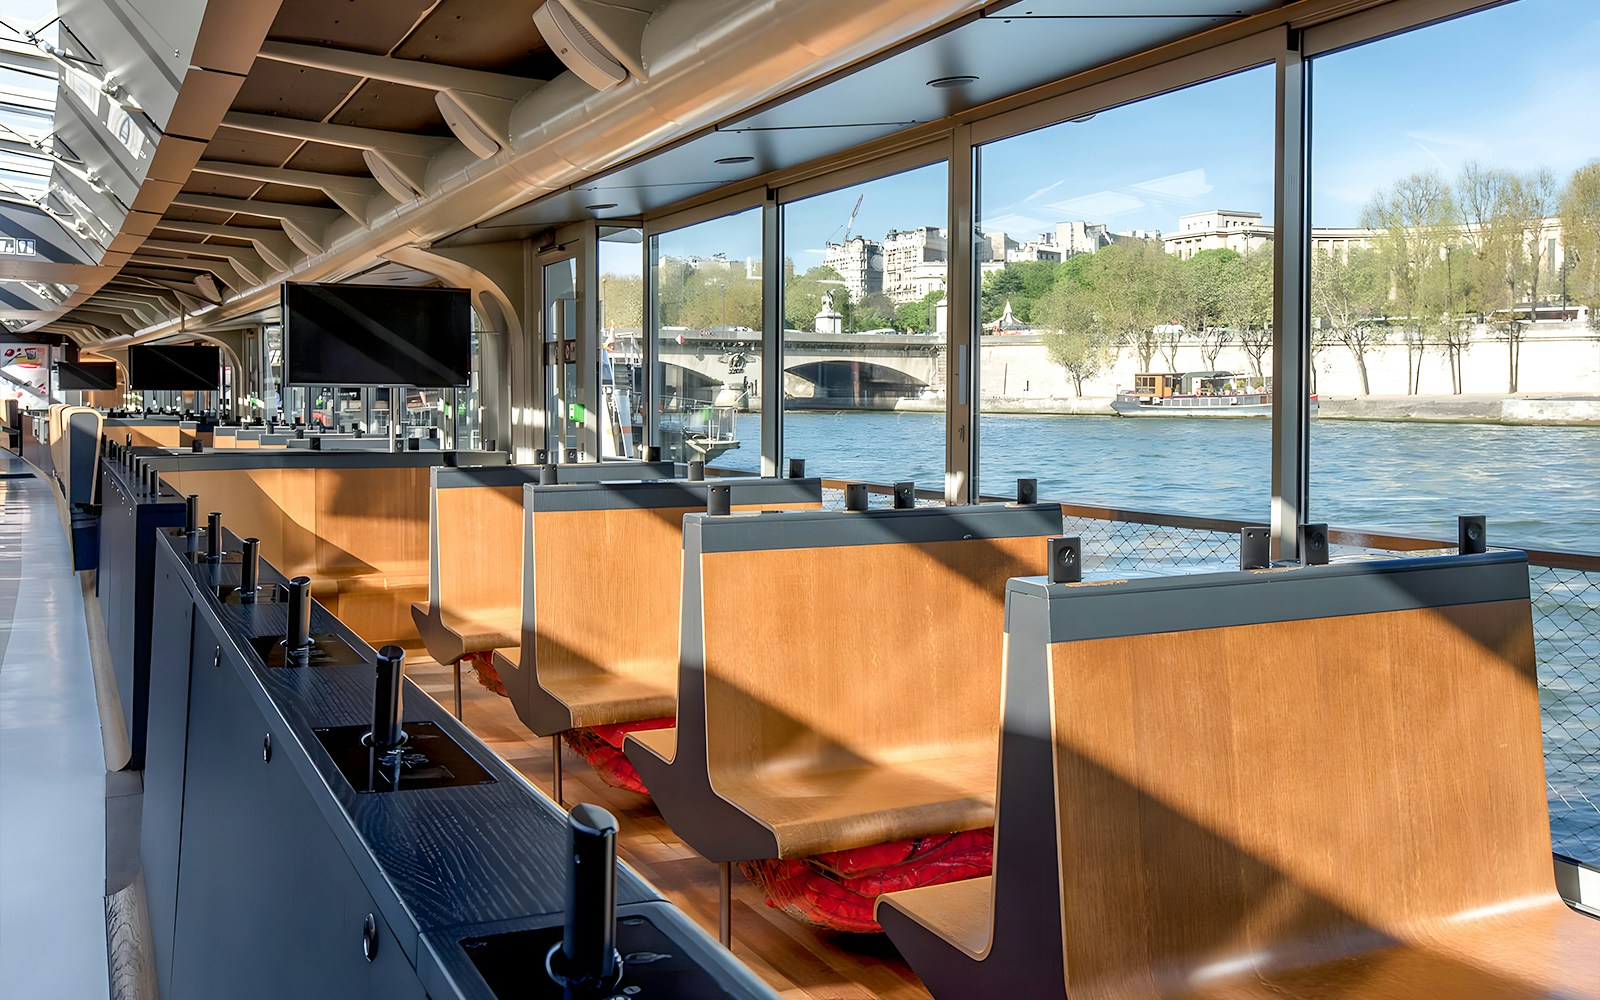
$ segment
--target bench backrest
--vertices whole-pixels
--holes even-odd
[[[125,422],[117,420],[107,420],[103,432],[118,444],[125,444],[131,436],[133,447],[153,447],[170,449],[189,448],[195,436],[194,423],[166,422]]]
[[[994,759],[999,722],[1004,596],[1007,578],[1045,572],[1048,538],[1062,532],[1058,505],[976,507],[761,515],[748,519],[696,516],[686,526],[686,592],[693,591],[693,607],[685,606],[684,667],[704,672],[704,718],[716,721],[706,744],[710,774],[781,768],[793,763],[853,765],[863,760],[890,762],[896,755],[963,746]],[[680,733],[687,729],[691,709],[680,707]]]
[[[431,482],[429,524],[430,603],[431,609],[520,607],[523,566],[523,487],[540,482],[540,469],[535,466],[501,466],[481,468],[435,468]],[[628,462],[586,463],[558,467],[558,482],[587,482],[672,479],[672,462]]]
[[[1554,896],[1526,559],[1518,552],[1130,582],[1100,589],[1013,584],[1013,589],[1049,591],[1048,690],[1007,685],[1020,717],[1033,696],[1045,693],[1054,748],[1052,773],[1024,766],[1023,729],[1008,708],[997,837],[997,907],[1025,880],[1059,869],[1065,969],[1073,996],[1127,988],[1164,995],[1197,976],[1250,976],[1373,948],[1388,934],[1414,939],[1460,915]],[[1055,864],[1029,862],[1029,839],[1010,808],[1045,789],[1055,790]],[[1021,669],[1040,630],[1012,603],[1011,669]]]
[[[599,666],[616,675],[642,678],[674,686],[677,674],[685,515],[705,512],[709,483],[675,481],[528,486],[524,488],[525,532],[523,627],[523,656],[546,681]],[[821,484],[819,479],[725,479],[734,510],[796,510],[821,508]]]

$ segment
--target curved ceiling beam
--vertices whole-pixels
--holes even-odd
[[[358,224],[367,225],[369,205],[380,190],[380,185],[369,179],[286,168],[240,164],[215,160],[200,160],[195,167],[195,172],[256,181],[266,184],[276,184],[321,190]]]
[[[206,261],[198,261],[180,258],[136,254],[130,260],[130,265],[152,267],[171,270],[200,272],[195,279],[196,288],[203,288],[200,284],[200,279],[209,277],[212,289],[219,281],[229,292],[239,293],[244,287],[238,274],[230,268]],[[223,298],[221,289],[217,288],[216,300],[211,304],[220,304]],[[161,279],[151,279],[170,287],[176,287]]]
[[[253,215],[279,220],[287,237],[308,254],[321,253],[325,248],[324,233],[343,214],[333,209],[283,203],[259,201],[198,194],[180,191],[172,200],[173,205],[231,213]]]
[[[451,139],[322,122],[230,111],[221,122],[226,127],[289,138],[312,141],[361,150],[373,177],[398,201],[409,201],[421,196],[426,189],[426,171],[432,156],[451,144]]]
[[[262,45],[258,58],[437,91],[453,90],[502,98],[515,101],[545,82],[510,75],[338,49],[269,40]]]
[[[142,248],[185,255],[228,260],[246,282],[259,282],[271,272],[260,255],[252,250],[240,247],[158,240],[147,240]]]
[[[260,50],[260,58],[435,91],[436,101],[446,122],[458,139],[481,158],[491,157],[509,145],[509,122],[514,103],[546,81],[372,54],[293,43],[267,41]]]
[[[282,232],[262,229],[163,219],[157,228],[205,236],[212,236],[248,240],[267,263],[278,270],[289,270],[301,257],[296,246],[289,237]]]

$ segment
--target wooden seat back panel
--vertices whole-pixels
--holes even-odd
[[[522,485],[435,489],[432,520],[435,539],[430,565],[432,607],[467,610],[521,606],[523,544]]]
[[[1553,891],[1529,603],[1512,600],[1053,644],[1050,649],[1065,958],[1073,996],[1173,995],[1206,971],[1237,969],[1252,975],[1294,968],[1447,931],[1453,918],[1512,902],[1550,901]]]
[[[577,511],[534,511],[530,516],[531,532],[528,549],[533,553],[532,647],[540,683],[556,691],[564,678],[597,670],[671,686],[676,674],[676,647],[680,602],[681,526],[683,515],[698,508],[632,508]]]
[[[383,467],[358,469],[313,468],[316,518],[316,565],[321,573],[343,577],[373,574],[387,578],[426,579],[428,568],[428,469],[424,467]]]
[[[852,767],[868,760],[892,767],[897,756],[935,754],[964,745],[993,761],[998,727],[1005,582],[1009,577],[1043,572],[1047,548],[1041,536],[710,553],[702,555],[707,717],[716,721],[707,741],[713,775],[804,767]]]

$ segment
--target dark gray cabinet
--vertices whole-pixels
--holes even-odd
[[[311,997],[421,1000],[426,996],[399,944],[388,928],[298,773],[283,742],[292,738],[281,725],[273,727],[246,690],[240,674],[207,629],[197,629],[190,665],[191,686],[184,810],[173,970],[167,1000]]]

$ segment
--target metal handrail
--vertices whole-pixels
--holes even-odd
[[[1244,527],[1262,523],[1253,521],[1182,514],[1131,510],[1102,505],[1061,502],[1064,516],[1234,534]],[[1329,541],[1337,544],[1395,551],[1414,551],[1456,547],[1457,541],[1381,531],[1329,526]],[[1526,553],[1530,565],[1581,571],[1600,571],[1600,553],[1529,548],[1511,543],[1499,543],[1494,547],[1518,549]],[[822,486],[840,490],[850,483],[864,483],[870,493],[892,494],[892,486],[856,480],[823,477]],[[936,490],[920,489],[915,492],[919,499],[943,499],[943,493]],[[1013,497],[986,494],[979,497],[982,502],[1009,502]]]

